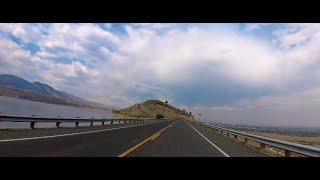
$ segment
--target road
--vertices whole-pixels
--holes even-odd
[[[93,156],[120,157],[178,157],[182,156],[189,157],[242,157],[240,156],[251,157],[266,156],[265,154],[245,146],[219,134],[213,132],[195,123],[181,120],[170,120],[157,122],[134,124],[125,124],[102,126],[98,127],[85,128],[80,131],[72,132],[73,127],[69,133],[62,133],[58,129],[56,134],[44,135],[40,136],[38,135],[32,136],[31,132],[27,138],[24,137],[11,139],[0,139],[0,156],[26,156],[30,157],[37,156],[84,156],[89,157]]]

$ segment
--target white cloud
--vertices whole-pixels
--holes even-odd
[[[105,31],[97,25],[91,24],[52,24],[48,30],[48,35],[44,38],[39,40],[38,44],[42,49],[43,52],[47,52],[44,57],[55,56],[53,55],[66,58],[83,59],[85,62],[94,64],[100,61],[104,61],[108,56],[108,52],[111,49],[115,49],[121,41],[119,38],[109,31]],[[43,53],[38,55],[44,55]]]
[[[0,67],[3,73],[7,71],[11,73],[21,74],[23,71],[30,70],[35,66],[31,65],[30,60],[33,56],[27,51],[22,50],[18,45],[11,41],[5,38],[0,38],[0,59],[2,66]]]
[[[269,23],[249,23],[245,25],[245,30],[247,31],[258,30],[264,27],[264,26],[268,26],[272,24]]]
[[[110,29],[112,26],[112,24],[110,23],[105,23],[104,26],[105,28]]]
[[[15,36],[21,38],[23,42],[27,42],[27,43],[36,41],[44,36],[43,33],[44,33],[46,29],[41,24],[37,24],[19,23],[7,23],[9,24],[0,23],[0,29],[5,32],[10,33],[11,33]]]
[[[167,29],[176,25],[175,23],[130,23],[131,26],[135,28],[145,28],[155,30],[160,30]]]
[[[283,28],[277,30],[273,33],[278,41],[281,47],[285,48],[289,48],[291,46],[302,46],[306,45],[302,43],[308,43],[308,41],[317,39],[318,37],[320,24],[306,24],[300,23],[302,24],[288,24]]]
[[[46,59],[40,58],[36,56],[31,55],[29,52],[10,40],[4,38],[0,38],[0,60],[1,64],[0,73],[8,73],[12,74],[17,75],[28,80],[33,81],[39,80],[41,76],[46,82],[60,89],[64,89],[58,87],[63,87],[65,82],[65,78],[71,77],[76,78],[81,74],[85,74],[85,76],[97,76],[98,72],[87,67],[77,61],[73,61],[72,63],[68,64],[54,62]]]
[[[212,107],[208,109],[215,110],[220,110],[231,111],[234,109],[231,107],[224,106],[220,107]]]
[[[130,55],[131,60],[136,64],[141,65],[147,69],[151,69],[160,82],[170,83],[170,81],[175,82],[189,81],[196,78],[193,72],[202,68],[204,64],[209,64],[206,68],[210,71],[235,81],[243,82],[252,85],[259,85],[272,84],[274,80],[281,77],[281,71],[282,56],[280,52],[257,40],[237,37],[238,34],[230,34],[222,32],[213,32],[196,28],[192,28],[186,31],[180,30],[173,34],[159,36],[153,31],[149,29],[135,29],[127,27],[129,36],[120,49],[120,53]]]

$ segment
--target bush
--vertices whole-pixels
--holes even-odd
[[[119,110],[114,110],[113,108],[112,112],[115,113],[119,113],[121,111]]]
[[[165,117],[164,116],[160,114],[156,114],[156,119],[160,119]]]

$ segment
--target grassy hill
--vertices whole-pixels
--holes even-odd
[[[133,105],[129,107],[119,110],[115,111],[114,109],[113,113],[114,117],[123,118],[133,117],[136,118],[156,118],[157,113],[158,114],[162,115],[166,118],[177,118],[188,119],[190,120],[194,118],[193,115],[188,112],[185,111],[172,106],[164,102],[157,100],[147,100],[147,101]]]

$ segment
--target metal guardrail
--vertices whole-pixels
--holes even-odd
[[[246,144],[248,139],[260,143],[260,147],[261,149],[265,149],[265,145],[273,146],[274,147],[285,150],[285,157],[290,157],[292,152],[312,157],[320,157],[320,148],[313,147],[285,141],[264,137],[243,132],[225,128],[218,126],[212,125],[202,122],[196,121],[196,123],[198,123],[206,127],[207,128],[216,130],[222,132],[220,133],[226,132],[228,136],[231,134],[235,137],[233,138],[241,137],[245,139]]]
[[[93,122],[101,122],[103,126],[105,122],[110,122],[110,124],[114,124],[112,123],[117,122],[122,123],[120,122],[128,123],[145,122],[149,122],[154,121],[160,119],[148,118],[138,118],[118,119],[120,118],[114,119],[108,119],[104,118],[100,119],[90,118],[83,118],[85,119],[77,118],[74,119],[70,118],[63,118],[59,117],[55,118],[46,118],[38,117],[32,116],[34,117],[26,116],[0,116],[0,122],[30,122],[30,128],[33,129],[35,128],[35,123],[38,122],[44,123],[46,122],[50,123],[55,122],[56,124],[56,128],[60,128],[60,123],[64,122],[64,123],[68,122],[70,123],[74,122],[75,123],[75,127],[78,127],[80,122],[90,122],[90,126],[93,126]],[[163,120],[169,119],[167,118],[163,118]]]

